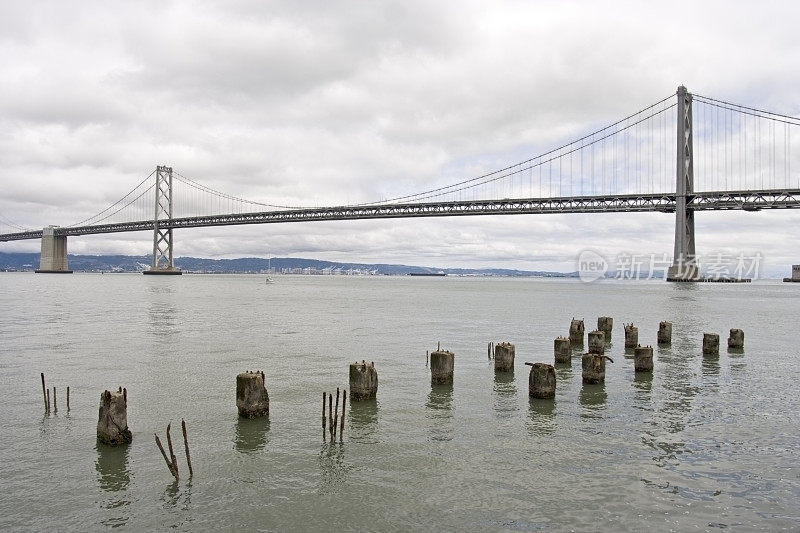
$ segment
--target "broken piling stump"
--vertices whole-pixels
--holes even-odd
[[[583,346],[584,340],[584,334],[585,328],[583,319],[575,319],[574,316],[571,321],[569,331],[569,335],[570,345],[574,347],[578,347]]]
[[[571,364],[571,353],[570,340],[565,337],[557,337],[554,341],[554,358],[556,364]]]
[[[349,378],[350,398],[351,402],[356,401],[375,399],[377,394],[378,386],[378,375],[373,363],[366,363],[363,359],[361,363],[356,362],[349,365]]]
[[[597,323],[597,330],[605,333],[605,341],[610,343],[613,326],[613,317],[599,317]]]
[[[592,354],[596,354],[603,355],[605,347],[606,339],[604,331],[597,330],[588,333],[588,352]]]
[[[703,337],[702,352],[705,355],[719,355],[719,335],[712,333],[704,333]]]
[[[743,349],[744,341],[744,332],[740,329],[734,328],[730,330],[728,341],[728,348],[738,350]]]
[[[454,362],[454,353],[440,349],[430,354],[431,384],[453,384]]]
[[[638,328],[632,323],[628,324],[624,324],[625,338],[625,348],[628,349],[634,348],[639,345],[638,338]]]
[[[605,378],[605,365],[606,359],[612,362],[614,361],[609,357],[604,355],[586,353],[582,355],[582,382],[588,384],[603,383]]]
[[[532,367],[529,374],[529,396],[542,399],[555,398],[556,380],[556,376],[554,366],[544,363],[530,363],[526,362],[525,364]]]
[[[659,323],[659,329],[657,335],[657,341],[659,345],[671,345],[672,329],[672,322],[663,321]]]
[[[504,372],[510,372],[514,370],[515,349],[515,345],[507,342],[501,342],[494,346],[494,367],[495,371]]]
[[[106,389],[101,395],[97,428],[97,437],[100,442],[114,446],[130,443],[132,440],[132,434],[127,425],[127,404],[126,393],[118,392],[111,392]]]
[[[269,415],[269,398],[267,389],[265,388],[263,372],[258,371],[256,372],[247,371],[237,375],[236,380],[236,402],[239,415],[244,418],[253,419]]]
[[[641,373],[652,372],[653,370],[653,348],[650,346],[636,346],[634,353],[634,366],[635,372]]]

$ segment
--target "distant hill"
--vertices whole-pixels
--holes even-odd
[[[398,275],[436,273],[442,272],[449,275],[478,276],[577,277],[577,273],[565,273],[508,269],[475,269],[423,267],[394,264],[345,263],[299,258],[272,258],[269,263],[274,272],[302,274],[349,274]],[[108,255],[97,256],[68,254],[68,262],[71,270],[85,272],[140,272],[149,268],[153,257],[149,255],[138,256]],[[188,273],[267,273],[268,260],[260,258],[216,259],[182,257],[174,259],[176,266]],[[39,267],[39,253],[0,253],[0,271],[32,271]]]

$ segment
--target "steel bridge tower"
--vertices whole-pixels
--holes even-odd
[[[668,270],[667,281],[692,281],[700,278],[699,267],[696,260],[695,245],[694,214],[693,209],[687,207],[687,201],[691,201],[693,194],[693,145],[692,122],[692,96],[683,85],[677,88],[677,154],[676,177],[676,219],[673,264]]]
[[[165,166],[157,166],[156,171],[155,202],[153,260],[151,268],[142,273],[147,274],[174,275],[183,274],[180,270],[175,268],[173,262],[173,228],[165,223],[173,219],[172,174],[172,168]]]

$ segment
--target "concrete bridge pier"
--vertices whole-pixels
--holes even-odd
[[[58,226],[48,226],[42,230],[41,247],[40,268],[34,271],[37,273],[73,273],[68,267],[67,254],[67,239],[66,235],[55,235],[55,228]]]

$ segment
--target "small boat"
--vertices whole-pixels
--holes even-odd
[[[266,284],[271,284],[275,283],[273,279],[268,275],[265,281]],[[268,274],[271,273],[271,256],[268,255]]]

